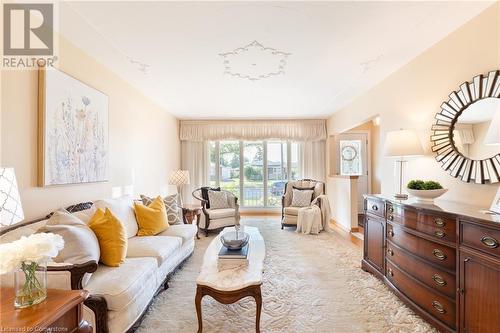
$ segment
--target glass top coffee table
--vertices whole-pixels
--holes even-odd
[[[260,332],[260,319],[262,304],[261,290],[263,267],[263,263],[265,256],[265,245],[264,240],[256,227],[245,226],[241,226],[240,230],[250,234],[248,258],[248,266],[242,266],[218,271],[218,254],[222,244],[220,241],[220,234],[212,240],[205,253],[200,273],[197,279],[197,290],[195,302],[198,320],[198,332],[202,333],[202,319],[201,300],[205,295],[209,295],[219,302],[225,304],[231,304],[245,297],[254,297],[257,306],[256,317],[256,332]],[[234,227],[224,228],[221,234],[230,231],[235,231]]]

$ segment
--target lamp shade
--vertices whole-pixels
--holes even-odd
[[[0,168],[0,225],[6,226],[17,223],[24,220],[24,216],[14,170],[13,168]]]
[[[496,112],[493,117],[487,132],[484,140],[484,144],[489,145],[500,145],[500,106],[499,106],[496,111]]]
[[[424,152],[420,141],[415,131],[411,130],[405,130],[401,129],[403,130],[391,131],[386,134],[386,139],[384,145],[384,155],[390,157],[401,157],[420,156],[424,154]]]
[[[189,171],[187,170],[176,170],[171,173],[171,174],[169,178],[169,184],[171,185],[175,185],[177,186],[190,184],[190,180]]]

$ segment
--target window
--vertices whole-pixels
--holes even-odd
[[[285,142],[276,141],[278,142],[268,142],[267,145],[267,206],[273,207],[277,207],[281,205],[281,197],[283,194],[286,182],[288,179],[288,158],[287,160],[288,152],[287,150],[288,144]]]
[[[217,174],[218,164],[217,162],[218,158],[218,143],[214,142],[209,142],[209,148],[208,146],[210,157],[209,176],[210,186],[213,187],[217,186],[218,178]]]
[[[209,143],[210,163],[210,185],[220,187],[233,193],[239,197],[240,204],[245,207],[279,207],[286,182],[290,179],[300,179],[299,144],[290,142],[273,140],[274,141],[218,141]]]
[[[240,197],[240,146],[238,141],[225,141],[219,143],[219,184],[222,189],[232,192],[235,196]]]

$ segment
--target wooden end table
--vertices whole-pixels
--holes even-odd
[[[1,320],[0,327],[0,332],[61,332],[84,333],[92,333],[93,329],[82,317],[83,313],[83,303],[89,295],[88,291],[84,290],[64,290],[48,289],[46,300],[36,305],[22,309],[16,309],[14,306],[15,293],[13,288],[0,288],[1,299],[0,316]]]
[[[184,224],[192,224],[194,219],[196,218],[196,222],[197,228],[196,238],[199,239],[198,231],[199,229],[199,223],[201,218],[202,210],[202,206],[193,204],[186,204],[182,206],[183,216],[183,220]]]
[[[198,323],[198,333],[201,333],[203,328],[202,319],[202,308],[201,306],[202,298],[206,295],[210,296],[222,304],[231,304],[245,297],[253,297],[256,302],[256,317],[255,328],[257,333],[260,333],[260,320],[262,305],[261,287],[262,283],[263,262],[265,257],[265,244],[261,235],[256,227],[243,226],[240,230],[246,232],[250,235],[249,245],[248,266],[225,269],[220,271],[218,269],[218,254],[222,245],[220,241],[220,235],[226,232],[235,230],[234,226],[226,228],[219,235],[212,240],[205,253],[201,270],[196,282],[197,284],[197,290],[195,298],[195,305],[197,313]]]

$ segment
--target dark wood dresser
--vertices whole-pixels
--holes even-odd
[[[442,332],[487,333],[500,333],[500,217],[479,213],[480,208],[452,202],[436,201],[434,205],[418,203],[413,200],[399,200],[379,195],[366,195],[365,200],[364,256],[361,267],[383,280],[395,294],[422,317]]]

